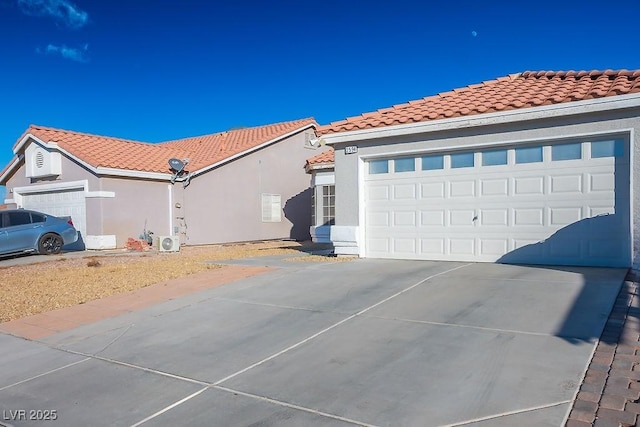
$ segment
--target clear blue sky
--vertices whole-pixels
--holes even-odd
[[[640,69],[640,32],[637,28],[640,1],[625,2],[624,6],[598,1],[563,2],[463,1],[349,1],[345,0],[289,1],[226,1],[188,0],[169,2],[154,0],[0,0],[0,169],[12,159],[11,147],[29,125],[34,124],[151,142],[217,132],[240,126],[252,126],[313,116],[321,124],[509,74],[529,70]]]

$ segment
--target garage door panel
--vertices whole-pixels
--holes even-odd
[[[484,167],[477,161],[474,167],[450,169],[447,161],[443,170],[417,171],[407,174],[389,172],[386,176],[365,177],[365,255],[375,257],[464,261],[486,261],[570,265],[628,266],[630,259],[630,204],[628,158],[588,158],[589,150],[582,151],[587,158],[578,160],[555,161],[547,157],[541,162],[520,165],[513,163],[516,156],[509,156],[510,165]],[[548,157],[553,150],[545,148]]]
[[[389,186],[384,184],[380,185],[381,184],[372,185],[367,188],[367,199],[372,201],[385,200],[389,200]]]
[[[462,197],[470,197],[475,196],[475,187],[476,183],[475,180],[466,180],[464,181],[454,181],[449,183],[449,197],[453,198]]]
[[[390,225],[389,218],[389,212],[377,212],[368,212],[366,217],[367,223],[370,227],[387,227]]]
[[[480,196],[507,196],[509,193],[509,178],[504,178],[502,179],[480,179],[480,189],[481,187]]]
[[[445,210],[434,210],[430,211],[420,211],[421,216],[421,220],[420,225],[423,226],[441,226],[441,227],[445,226]]]
[[[449,254],[454,255],[464,255],[471,256],[475,254],[475,239],[471,238],[450,238],[449,241]]]
[[[544,177],[528,177],[524,178],[514,178],[514,194],[519,195],[544,194]]]
[[[508,239],[480,239],[480,255],[487,256],[502,256],[508,252]]]
[[[436,255],[440,256],[445,254],[445,238],[435,239],[430,239],[426,238],[424,239],[420,239],[420,248],[422,254],[431,255],[431,256]]]
[[[508,224],[509,209],[480,209],[480,224],[484,226],[507,226]]]
[[[411,238],[395,238],[393,241],[394,252],[401,254],[416,254],[416,243],[415,239]]]
[[[555,226],[564,226],[572,224],[577,222],[582,219],[582,207],[574,207],[572,208],[550,208],[550,225]]]
[[[420,183],[421,193],[421,197],[424,199],[439,199],[445,197],[445,182],[433,182],[429,183]]]
[[[514,226],[544,226],[544,209],[540,208],[523,208],[521,209],[514,209]]]
[[[593,192],[613,192],[615,189],[615,176],[610,173],[598,173],[596,174],[588,174],[589,178],[588,182],[590,183],[589,190]]]
[[[393,191],[394,199],[401,200],[415,200],[415,184],[400,184],[393,186]]]
[[[399,227],[416,227],[416,211],[397,211],[393,213],[393,222],[394,226]]]
[[[551,179],[550,192],[551,194],[562,193],[564,196],[567,193],[582,193],[582,174],[578,175],[552,176],[549,178]]]

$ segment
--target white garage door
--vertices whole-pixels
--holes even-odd
[[[365,256],[377,258],[502,262],[560,265],[630,266],[630,238],[629,165],[628,144],[621,140],[529,145],[499,149],[429,154],[399,158],[369,160],[365,182]]]
[[[81,236],[86,236],[86,213],[85,194],[83,189],[74,189],[72,190],[61,190],[46,192],[27,193],[22,196],[22,207],[25,209],[30,209],[56,216],[71,216],[74,226],[81,234]]]

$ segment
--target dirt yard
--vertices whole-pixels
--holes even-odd
[[[299,261],[304,256],[304,261],[327,262],[343,261],[346,259],[314,255],[307,257],[305,251],[312,249],[313,245],[279,241],[229,245],[217,245],[194,247],[183,247],[179,253],[159,253],[152,251],[141,253],[128,253],[103,255],[97,254],[84,257],[68,258],[17,266],[0,267],[0,323],[30,315],[79,304],[99,298],[148,286],[166,280],[184,276],[208,269],[225,268],[220,265],[208,263],[214,261],[272,255],[292,255],[286,261]]]

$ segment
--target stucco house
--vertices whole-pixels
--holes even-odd
[[[311,213],[311,189],[302,165],[315,148],[308,143],[315,137],[316,122],[310,118],[263,126],[240,129],[154,144],[31,125],[13,146],[15,157],[0,173],[0,185],[6,185],[6,203],[11,207],[29,208],[56,215],[70,215],[81,234],[84,244],[90,249],[123,247],[129,237],[137,238],[147,230],[157,236],[179,236],[180,243],[190,245],[287,238],[303,240],[308,238]],[[174,158],[173,170],[168,162]]]
[[[507,76],[387,108],[320,127],[320,144],[333,148],[309,159],[305,166],[314,183],[316,220],[310,230],[316,241],[331,240],[337,254],[382,258],[626,267],[638,268],[640,257],[640,206],[637,201],[640,187],[640,71],[526,72]],[[334,218],[319,218],[325,199],[335,210]],[[324,186],[335,185],[333,199],[319,197]]]

